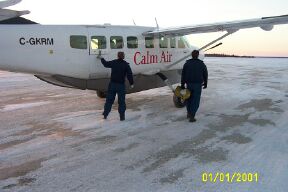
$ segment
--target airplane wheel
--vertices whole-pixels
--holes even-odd
[[[185,107],[185,102],[186,104],[185,100],[184,102],[180,99],[182,98],[177,97],[174,93],[173,97],[173,101],[176,108],[181,108]]]
[[[100,98],[106,98],[107,94],[106,92],[100,91],[96,91],[97,96]]]

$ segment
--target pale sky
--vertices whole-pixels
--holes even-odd
[[[143,1],[135,0],[37,0],[23,0],[20,4],[8,8],[18,10],[30,10],[31,12],[26,18],[33,20],[42,24],[99,24],[110,23],[113,25],[133,25],[133,18],[137,25],[146,26],[155,26],[155,16],[160,27],[169,27],[185,25],[190,25],[247,19],[260,18],[266,16],[284,15],[288,14],[288,0],[274,0],[272,1],[260,0],[179,0],[175,1],[171,0],[147,0]],[[242,55],[269,56],[288,56],[288,23],[287,25],[275,26],[273,30],[269,32],[264,31],[259,28],[242,30],[222,40],[223,45],[209,52],[212,53],[222,53]],[[222,35],[222,33],[189,35],[192,44],[200,47]]]

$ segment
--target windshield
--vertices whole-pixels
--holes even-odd
[[[187,48],[191,48],[191,46],[189,42],[189,41],[186,36],[182,36],[180,37],[181,41],[183,41],[185,45]]]

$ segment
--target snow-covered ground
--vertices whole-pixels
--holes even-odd
[[[57,87],[40,81],[29,75],[0,72],[0,191],[49,191],[53,192],[80,191],[118,191],[122,192],[145,191],[242,192],[286,192],[288,188],[288,81],[288,59],[275,59],[205,58],[209,73],[208,89],[204,90],[196,123],[188,123],[185,109],[178,109],[173,106],[172,95],[167,87],[127,95],[127,106],[126,121],[120,123],[116,104],[107,121],[102,119],[102,111],[104,100],[97,98],[93,91],[84,91]],[[244,182],[245,178],[238,178],[237,173],[253,173],[253,182]],[[213,173],[212,181],[203,182],[202,173]],[[229,174],[221,183],[217,173]],[[235,172],[235,178],[231,181]]]

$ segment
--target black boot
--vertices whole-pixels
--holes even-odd
[[[120,114],[120,121],[124,121],[125,119],[125,114]]]
[[[190,119],[192,115],[192,114],[187,112],[187,119]]]
[[[189,122],[196,122],[195,115],[191,115],[189,119]]]
[[[104,114],[104,112],[101,114],[103,115],[103,119],[107,119],[107,116],[109,115]]]

